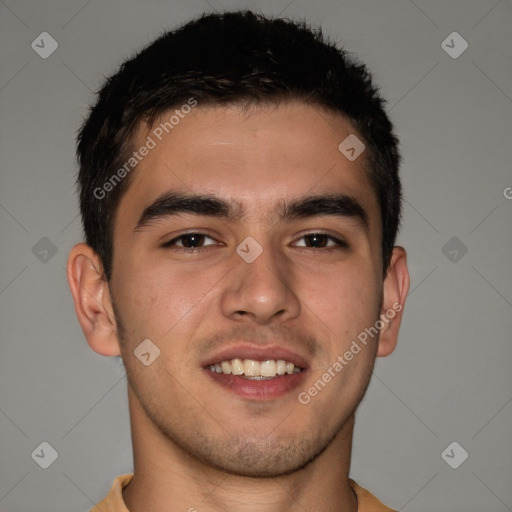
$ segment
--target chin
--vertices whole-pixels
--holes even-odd
[[[254,441],[241,440],[237,442],[231,439],[225,446],[210,441],[207,453],[195,453],[199,458],[209,466],[230,474],[252,478],[270,478],[293,473],[304,468],[320,455],[330,442],[323,439],[310,437],[306,438],[302,437],[300,442],[287,440],[263,440],[258,442]]]

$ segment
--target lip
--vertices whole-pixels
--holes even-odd
[[[205,360],[203,364],[203,370],[213,382],[241,398],[256,401],[271,400],[286,395],[301,385],[309,372],[307,371],[308,365],[304,357],[280,345],[267,345],[263,346],[247,343],[241,343],[221,349]],[[262,361],[271,360],[284,360],[292,363],[297,367],[302,368],[301,372],[279,376],[264,380],[253,380],[247,379],[242,376],[228,375],[210,371],[208,366],[227,360],[231,360],[236,358]]]
[[[281,346],[273,345],[260,346],[252,344],[240,344],[222,349],[206,359],[202,365],[203,369],[211,365],[227,360],[231,360],[237,358],[242,359],[249,359],[261,361],[272,360],[284,360],[290,362],[304,370],[308,368],[305,358],[298,354]]]
[[[261,402],[279,398],[295,390],[304,384],[304,380],[309,372],[306,369],[301,372],[288,375],[278,376],[268,380],[250,380],[241,376],[227,375],[221,373],[213,372],[208,369],[203,369],[212,380],[213,382],[242,399]]]

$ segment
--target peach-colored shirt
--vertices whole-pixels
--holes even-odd
[[[133,479],[133,474],[127,474],[119,476],[115,479],[111,489],[106,498],[94,507],[90,512],[129,512],[124,502],[122,494],[122,490]],[[361,487],[354,481],[349,478],[349,484],[356,493],[358,500],[358,512],[397,512],[383,504],[367,490]]]

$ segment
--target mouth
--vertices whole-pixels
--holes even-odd
[[[303,383],[308,367],[305,359],[298,355],[281,347],[260,347],[252,345],[246,345],[229,348],[220,352],[206,361],[202,369],[213,382],[218,385],[241,398],[259,401],[275,399],[289,393]]]
[[[248,380],[269,380],[280,376],[303,372],[302,368],[289,361],[282,359],[269,359],[264,361],[260,361],[253,359],[249,359],[233,358],[235,359],[225,360],[212,364],[207,367],[209,371],[226,375],[233,375],[242,377]]]

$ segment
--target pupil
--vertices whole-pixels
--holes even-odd
[[[324,247],[325,245],[326,239],[326,235],[318,234],[314,234],[312,235],[307,235],[306,239],[307,241],[307,246],[312,247]]]
[[[186,247],[196,247],[198,246],[200,242],[204,241],[204,235],[193,234],[189,234],[184,236],[183,241],[183,245]]]

